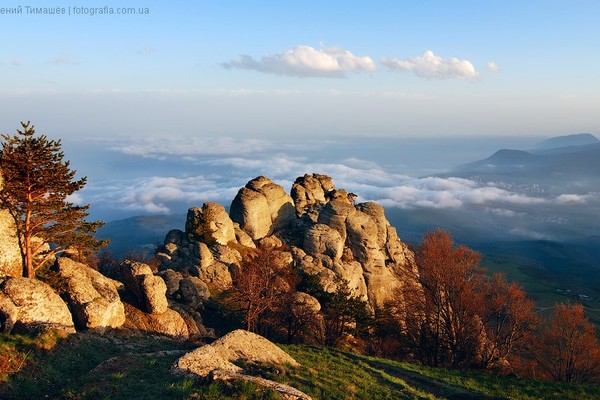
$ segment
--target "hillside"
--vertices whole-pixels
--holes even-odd
[[[116,331],[105,335],[78,333],[53,345],[48,337],[33,340],[24,336],[0,336],[0,348],[4,354],[23,359],[17,371],[7,376],[5,359],[0,358],[0,398],[21,399],[41,398],[56,399],[96,399],[103,398],[132,400],[153,398],[174,399],[279,399],[277,394],[258,390],[253,384],[234,382],[230,384],[205,382],[187,377],[177,377],[169,372],[170,364],[183,353],[190,350],[190,343],[150,335],[127,337]],[[276,369],[269,368],[253,372],[298,388],[315,399],[482,399],[600,399],[600,388],[595,385],[569,385],[496,376],[483,373],[452,371],[430,368],[312,346],[281,346],[301,364],[300,368],[283,367]]]

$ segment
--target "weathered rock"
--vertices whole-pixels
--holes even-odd
[[[335,189],[331,178],[324,175],[316,174],[310,175],[306,174],[302,177],[298,177],[295,181],[291,190],[291,196],[294,203],[297,216],[301,216],[310,208],[316,206],[325,204],[327,200],[326,195],[331,191]]]
[[[370,216],[357,210],[346,218],[347,244],[352,252],[354,259],[365,265],[369,263],[376,263],[383,265],[385,258],[382,248],[378,244],[378,230],[377,225]]]
[[[330,177],[318,174],[306,175],[296,179],[292,187],[292,196],[287,196],[281,187],[263,176],[250,181],[238,193],[231,206],[231,217],[237,244],[229,247],[213,243],[209,246],[177,231],[170,232],[164,242],[174,244],[164,249],[160,256],[164,263],[162,269],[171,268],[200,277],[211,289],[224,290],[232,285],[231,274],[241,272],[242,263],[240,245],[250,248],[263,247],[281,248],[288,247],[292,253],[280,253],[291,261],[287,262],[304,276],[316,276],[324,289],[330,292],[337,290],[340,281],[346,281],[352,293],[367,301],[372,310],[394,296],[396,289],[405,283],[414,284],[418,275],[412,251],[399,239],[396,231],[387,220],[382,206],[371,202],[355,204],[357,196],[342,189],[336,189]],[[286,211],[293,204],[295,213]]]
[[[208,268],[211,264],[215,262],[214,256],[206,244],[202,242],[195,242],[193,246],[194,252],[194,256],[198,258],[199,262],[198,263],[200,268]]]
[[[258,241],[259,245],[259,247],[268,248],[278,248],[282,247],[284,243],[281,239],[274,235],[270,235],[261,239]]]
[[[270,234],[272,222],[268,203],[266,198],[263,194],[244,187],[239,190],[231,205],[230,212],[232,220],[239,223],[240,227],[254,240],[259,239]]]
[[[179,289],[180,282],[183,278],[182,274],[178,272],[171,269],[167,269],[159,272],[158,274],[164,281],[167,287],[166,297],[171,298],[177,293]]]
[[[306,293],[302,292],[294,292],[291,299],[292,301],[292,310],[296,315],[300,315],[307,311],[317,314],[321,309],[321,305],[318,300],[314,297]]]
[[[180,374],[194,374],[207,378],[211,373],[220,372],[239,373],[243,370],[233,362],[241,361],[248,363],[273,364],[278,365],[288,364],[294,366],[300,365],[294,359],[278,347],[263,337],[243,330],[235,330],[209,345],[203,346],[185,355],[177,360],[172,367],[172,372]]]
[[[9,297],[0,292],[0,333],[10,334],[18,318],[19,309],[12,301]]]
[[[202,208],[194,207],[188,210],[186,225],[186,233],[197,240],[212,240],[216,243],[223,245],[236,240],[233,222],[222,205],[215,203],[208,202],[203,204]]]
[[[232,278],[231,274],[227,265],[221,262],[215,262],[204,268],[198,268],[196,271],[200,279],[211,286],[218,289],[222,290],[226,290],[232,286]]]
[[[180,280],[179,285],[179,291],[181,302],[193,308],[201,307],[210,297],[209,287],[203,281],[196,277],[188,277]]]
[[[5,276],[18,277],[22,276],[23,271],[23,267],[19,243],[18,240],[14,220],[8,211],[0,208],[0,277]],[[3,178],[0,170],[0,191],[3,186]]]
[[[298,248],[292,248],[291,254],[293,258],[294,267],[302,274],[308,276],[317,276],[320,284],[326,292],[333,292],[337,290],[337,286],[336,273],[332,270],[324,267],[321,259],[312,257],[313,256],[308,255],[302,250]]]
[[[168,309],[168,304],[166,296],[167,288],[163,279],[158,276],[145,274],[138,277],[138,281],[144,295],[142,299],[146,312],[160,314],[164,313]]]
[[[325,255],[330,257],[335,261],[339,261],[343,253],[344,243],[338,231],[323,224],[317,224],[305,231],[303,248],[306,253],[313,256]]]
[[[293,218],[295,220],[293,200],[280,185],[276,184],[269,179],[262,176],[252,180],[246,185],[249,189],[254,190],[264,195],[267,200],[273,230],[277,230],[285,228]]]
[[[240,189],[232,202],[230,210],[231,219],[239,224],[240,228],[244,231],[254,240],[260,239],[270,234],[276,229],[281,229],[289,225],[294,217],[294,209],[293,202],[290,196],[286,194],[283,188],[270,180],[261,176],[248,182],[246,186]]]
[[[239,251],[230,247],[226,246],[216,246],[217,259],[221,262],[229,265],[234,264],[238,265],[242,262],[242,257]]]
[[[352,205],[341,201],[335,200],[327,203],[322,209],[318,216],[317,222],[328,226],[333,229],[337,230],[344,242],[346,241],[347,235],[346,221],[349,215],[356,213],[357,211]]]
[[[202,317],[199,312],[188,306],[171,300],[169,303],[169,308],[176,311],[183,319],[186,324],[188,331],[189,338],[195,337],[196,338],[215,338],[215,333],[214,329],[206,328],[204,325]]]
[[[361,264],[355,260],[350,262],[336,262],[333,267],[333,271],[347,283],[348,288],[353,296],[357,297],[364,301],[368,301],[368,291],[365,279],[364,271]]]
[[[6,320],[14,321],[13,331],[24,332],[35,332],[53,329],[63,331],[67,333],[74,333],[75,329],[72,317],[67,306],[56,292],[48,285],[35,279],[18,277],[5,279],[0,285],[0,292],[16,306],[16,315],[14,315],[15,309],[5,299],[0,305],[5,304],[0,313],[8,316]]]
[[[152,314],[146,313],[130,304],[124,302],[126,318],[126,322],[121,328],[125,328],[148,333],[155,333],[176,338],[185,339],[189,337],[189,333],[187,325],[183,317],[176,310],[168,309],[160,314]]]
[[[163,313],[167,310],[168,304],[166,296],[167,287],[163,279],[159,276],[153,276],[151,268],[146,264],[127,260],[121,264],[121,269],[124,282],[128,290],[132,292],[135,296],[143,310],[150,313],[155,313],[159,314]]]
[[[85,265],[64,257],[59,257],[55,263],[55,269],[64,283],[61,293],[66,299],[73,314],[74,321],[78,328],[98,330],[102,332],[108,328],[119,328],[125,321],[124,308],[119,296],[116,282]]]
[[[254,242],[250,236],[244,231],[240,228],[238,223],[234,223],[235,234],[237,242],[246,247],[251,248],[256,248],[256,246]]]
[[[178,229],[174,229],[170,231],[169,231],[165,237],[164,241],[164,245],[171,243],[178,245],[181,245],[183,240],[184,240],[185,234],[184,232]]]
[[[396,228],[389,226],[387,229],[387,240],[385,246],[389,259],[398,267],[397,272],[406,274],[408,271],[416,277],[418,273],[414,257],[414,253],[410,250],[406,244],[401,241],[397,234]]]
[[[371,202],[359,203],[356,208],[360,211],[369,216],[375,224],[377,228],[377,244],[379,248],[383,248],[386,243],[388,234],[387,233],[388,228],[390,225],[385,215],[384,209],[381,205]]]

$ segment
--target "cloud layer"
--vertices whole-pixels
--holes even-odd
[[[376,67],[374,62],[369,56],[356,56],[350,51],[338,48],[327,48],[318,50],[310,46],[300,45],[284,52],[263,56],[259,61],[248,55],[241,55],[234,60],[221,64],[225,69],[233,68],[244,69],[279,75],[293,76],[302,78],[311,77],[345,77],[347,72],[368,71],[374,71]]]
[[[468,79],[477,78],[479,74],[471,62],[465,59],[462,60],[454,57],[447,58],[443,58],[434,54],[432,50],[426,50],[423,55],[404,60],[393,58],[386,58],[382,60],[382,64],[392,71],[414,72],[418,77],[429,79],[446,79],[453,78]]]
[[[336,159],[335,149],[339,149],[340,143],[321,143],[321,146],[289,143],[287,148],[282,149],[275,143],[228,138],[214,139],[203,139],[203,147],[189,138],[172,138],[161,147],[151,139],[138,139],[131,144],[113,148],[116,157],[129,160],[128,165],[135,165],[148,175],[131,179],[121,178],[90,182],[78,202],[91,203],[96,207],[121,210],[119,215],[182,213],[191,206],[198,206],[208,201],[229,205],[238,190],[251,179],[261,175],[268,177],[285,188],[289,192],[296,177],[315,172],[331,176],[336,186],[358,194],[358,202],[375,201],[388,208],[444,211],[448,215],[470,215],[469,219],[477,220],[483,218],[505,221],[506,227],[514,228],[514,235],[525,235],[526,230],[533,232],[532,223],[563,225],[567,223],[563,214],[575,205],[582,209],[597,207],[597,196],[590,194],[559,193],[554,195],[539,193],[528,193],[501,183],[476,181],[457,177],[433,177],[415,178],[381,166],[383,160],[358,158],[360,150],[353,156]]]

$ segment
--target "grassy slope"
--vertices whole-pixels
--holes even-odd
[[[21,336],[0,336],[0,354],[4,355],[4,370],[14,372],[9,375],[0,371],[0,398],[23,399],[37,398],[62,399],[264,399],[278,398],[278,394],[258,390],[253,384],[236,383],[232,386],[218,383],[209,383],[170,374],[169,369],[174,360],[192,347],[189,343],[154,337],[101,336],[94,334],[77,334],[61,341],[51,350],[42,350],[36,347],[40,341]],[[491,399],[500,398],[523,399],[600,399],[600,386],[573,386],[534,381],[495,377],[491,375],[435,369],[315,347],[294,345],[282,347],[303,364],[299,369],[283,368],[276,371],[271,369],[265,373],[267,377],[290,384],[317,399]],[[11,364],[11,357],[18,361]]]

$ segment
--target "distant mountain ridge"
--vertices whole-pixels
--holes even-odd
[[[502,149],[485,159],[457,166],[449,172],[437,176],[447,177],[453,176],[482,181],[502,182],[512,184],[534,183],[547,186],[550,192],[553,187],[562,190],[568,189],[571,193],[585,193],[596,191],[600,184],[600,141],[594,136],[590,134],[578,134],[552,138],[542,142],[536,149],[527,150]]]
[[[600,143],[600,141],[593,135],[589,133],[579,133],[581,134],[576,134],[553,137],[545,140],[538,144],[537,149],[551,149],[563,147],[577,146],[581,146]]]

